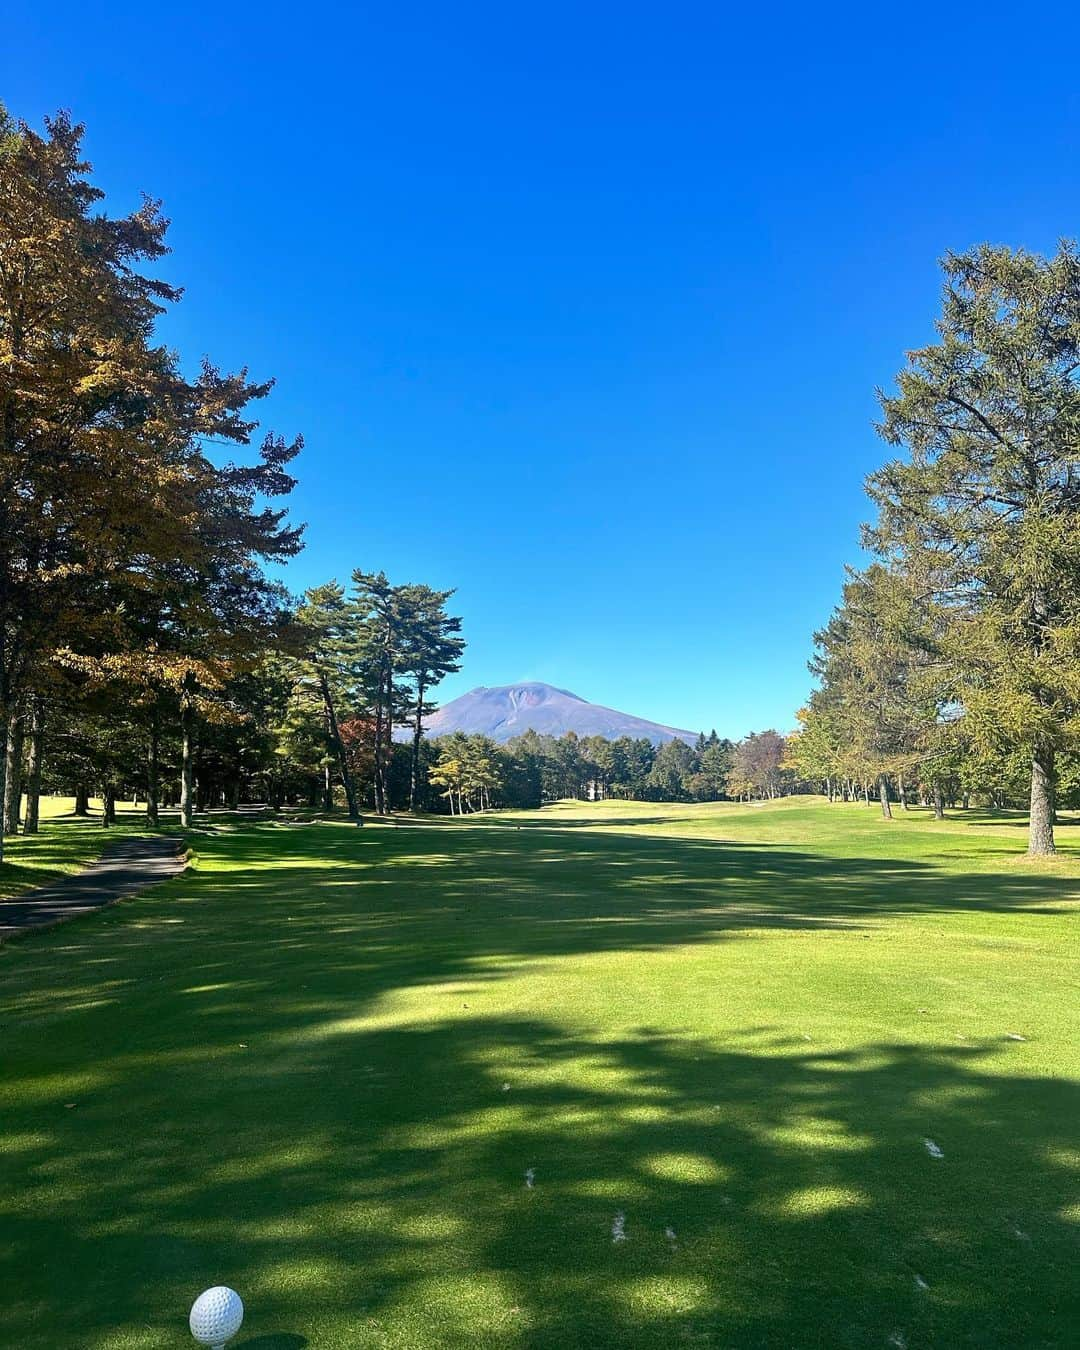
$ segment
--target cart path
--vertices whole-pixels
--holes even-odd
[[[64,922],[130,896],[179,874],[187,866],[181,854],[184,841],[174,836],[117,839],[107,847],[98,861],[78,872],[49,884],[0,901],[0,940],[31,928]]]

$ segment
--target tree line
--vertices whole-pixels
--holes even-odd
[[[774,797],[807,789],[787,760],[787,739],[774,730],[751,734],[736,743],[712,733],[700,736],[694,746],[678,738],[655,747],[648,739],[624,737],[612,740],[599,736],[580,737],[571,731],[558,738],[529,731],[501,745],[484,735],[457,732],[432,742],[427,808],[465,814],[494,807],[536,808],[548,802],[569,798],[592,801],[611,799],[662,802],[697,802]]]
[[[815,688],[791,748],[792,765],[833,797],[871,784],[884,813],[918,792],[942,815],[946,801],[977,799],[993,806],[1029,808],[1029,853],[1053,853],[1056,810],[1080,799],[1080,263],[1074,244],[1065,241],[1051,258],[989,244],[945,258],[943,300],[936,341],[910,354],[893,393],[882,393],[879,433],[899,454],[869,477],[866,487],[877,516],[862,532],[871,565],[848,573],[840,605],[815,639]]]

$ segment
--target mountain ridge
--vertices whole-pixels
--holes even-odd
[[[694,744],[699,733],[670,726],[591,702],[570,691],[539,681],[523,681],[501,686],[479,686],[451,701],[424,721],[425,733],[432,739],[455,732],[486,735],[498,742],[505,742],[531,729],[540,734],[560,736],[571,730],[580,736],[600,735],[612,740],[625,736],[648,739],[655,745],[678,739]]]

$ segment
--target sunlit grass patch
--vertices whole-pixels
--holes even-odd
[[[866,1195],[851,1187],[823,1185],[800,1188],[788,1194],[776,1208],[778,1216],[793,1218],[808,1218],[832,1212],[852,1210],[867,1206],[871,1202]]]
[[[644,1170],[660,1180],[686,1184],[706,1185],[720,1182],[730,1175],[730,1170],[718,1165],[713,1158],[702,1154],[686,1153],[659,1153],[644,1159],[642,1165]]]

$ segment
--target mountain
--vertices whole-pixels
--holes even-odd
[[[558,737],[571,730],[579,736],[599,735],[611,739],[623,736],[648,739],[655,745],[679,738],[691,744],[697,741],[697,733],[667,726],[589,702],[572,693],[541,682],[526,682],[499,687],[479,687],[453,700],[427,719],[425,726],[428,737],[433,738],[457,731],[484,734],[501,743],[530,730]]]

